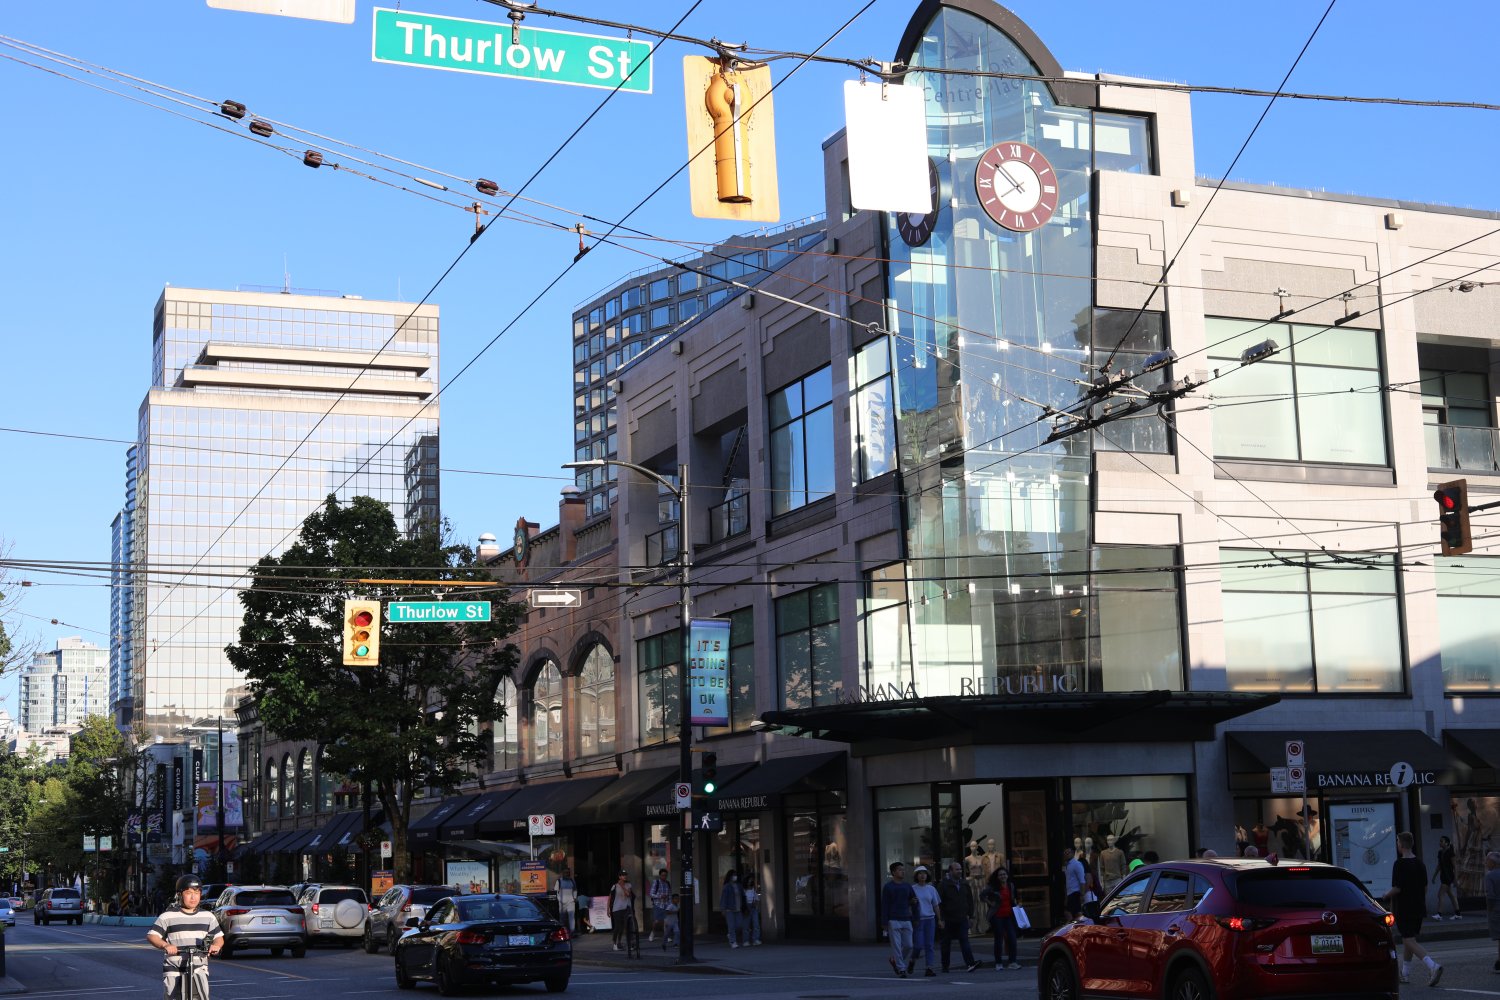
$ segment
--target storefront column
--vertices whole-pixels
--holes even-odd
[[[1195,840],[1189,846],[1211,848],[1222,857],[1235,857],[1237,853],[1235,833],[1235,802],[1230,783],[1227,743],[1223,738],[1212,741],[1193,744],[1194,768],[1190,798],[1192,804]]]
[[[877,822],[866,780],[864,759],[851,756],[848,763],[850,793],[847,798],[848,829],[852,832],[848,839],[849,855],[845,861],[845,868],[849,875],[849,924],[851,942],[870,942],[879,940],[878,915],[878,902],[884,881],[883,873],[872,870]]]

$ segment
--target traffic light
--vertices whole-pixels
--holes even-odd
[[[717,782],[717,753],[713,751],[706,751],[703,756],[702,769],[702,791],[705,796],[712,797],[716,795],[718,789]]]
[[[1468,553],[1472,548],[1472,543],[1467,496],[1467,482],[1463,479],[1443,483],[1433,492],[1439,508],[1441,551],[1444,556]]]
[[[379,660],[379,636],[381,605],[379,601],[350,599],[344,602],[343,631],[343,664],[347,666],[376,666]]]

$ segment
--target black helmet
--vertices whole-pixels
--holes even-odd
[[[186,874],[179,877],[176,883],[176,892],[181,893],[189,889],[198,889],[201,893],[202,883],[198,876],[191,874]]]

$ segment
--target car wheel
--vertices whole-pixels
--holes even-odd
[[[569,975],[547,977],[544,982],[547,991],[553,993],[562,992],[566,990],[569,982]]]
[[[387,938],[386,949],[389,954],[394,956],[396,951],[396,946],[399,936],[393,928],[388,931]]]
[[[226,938],[217,956],[221,959],[226,960],[233,957],[234,947],[233,943],[227,938]]]
[[[415,988],[416,983],[407,972],[400,956],[397,956],[394,961],[396,985],[399,989],[406,990],[410,990]]]
[[[367,925],[364,932],[363,939],[363,945],[364,951],[368,954],[374,954],[379,951],[379,947],[373,935],[371,926]]]
[[[453,996],[459,993],[461,986],[446,956],[439,954],[435,967],[435,984],[440,994],[446,996]]]
[[[39,913],[35,912],[33,914],[33,921],[34,925],[40,924],[40,917]]]
[[[1172,986],[1168,994],[1169,1000],[1211,1000],[1212,992],[1202,974],[1198,969],[1190,967],[1180,972],[1173,981]]]
[[[302,945],[296,946],[291,949],[291,954],[293,958],[301,959],[306,956],[308,946],[306,944]]]
[[[1071,966],[1065,959],[1059,957],[1052,960],[1047,967],[1043,982],[1043,1000],[1077,1000],[1078,996],[1077,981]]]

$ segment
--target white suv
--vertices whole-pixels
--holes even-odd
[[[369,912],[368,896],[362,888],[348,885],[308,884],[298,900],[305,914],[306,927],[310,943],[325,941],[349,947],[361,941]]]

